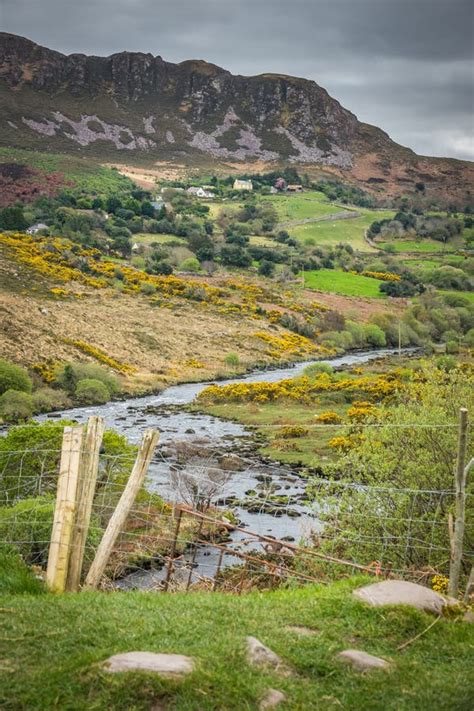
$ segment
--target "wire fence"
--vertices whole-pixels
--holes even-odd
[[[427,583],[436,575],[447,576],[452,552],[452,518],[456,502],[456,488],[414,488],[368,484],[326,478],[313,472],[306,476],[294,468],[235,451],[223,444],[201,443],[189,439],[166,443],[153,453],[146,480],[139,488],[112,545],[100,582],[102,588],[162,590],[216,589],[240,593],[252,587],[269,588],[285,584],[330,581],[334,576],[365,572],[380,576],[394,576]],[[63,545],[54,528],[60,489],[58,479],[65,454],[64,449],[41,447],[0,452],[0,539],[19,550],[27,562],[45,571],[52,546]],[[126,490],[136,461],[136,453],[102,453],[98,455],[96,478],[87,525],[81,528],[85,541],[82,582],[91,566]],[[463,562],[466,575],[474,562],[474,521],[466,519]],[[473,511],[473,493],[465,493],[466,509]],[[77,486],[84,484],[84,471],[78,469]],[[73,537],[67,545],[72,549],[76,544]],[[82,447],[79,460],[86,454]]]

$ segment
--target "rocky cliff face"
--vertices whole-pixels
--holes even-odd
[[[66,56],[14,35],[0,33],[0,133],[5,143],[25,147],[41,147],[45,150],[79,150],[110,158],[110,153],[156,158],[229,161],[291,162],[296,164],[317,165],[376,184],[391,183],[395,166],[397,173],[396,180],[413,182],[422,171],[430,180],[429,159],[419,159],[414,153],[395,144],[383,131],[363,124],[313,81],[271,74],[252,77],[235,76],[220,67],[201,61],[190,61],[174,64],[148,54],[123,52],[106,58],[74,54]],[[443,174],[443,167],[437,166],[435,181]]]

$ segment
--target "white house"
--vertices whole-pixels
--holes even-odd
[[[47,229],[48,229],[48,225],[47,225],[43,223],[35,223],[35,224],[31,226],[26,230],[28,234],[32,235],[37,234],[40,230]]]
[[[214,193],[207,191],[202,187],[190,187],[187,189],[187,193],[196,197],[209,199],[214,198]]]

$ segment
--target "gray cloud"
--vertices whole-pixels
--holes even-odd
[[[150,52],[172,62],[201,57],[242,75],[269,72],[291,74],[315,80],[362,120],[377,125],[387,131],[393,139],[424,154],[474,159],[473,130],[473,34],[474,7],[471,0],[292,0],[174,0],[2,0],[0,20],[3,30],[26,36],[39,43],[66,53],[76,52],[103,55],[124,50]]]

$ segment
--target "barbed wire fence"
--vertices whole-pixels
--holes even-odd
[[[28,562],[46,571],[46,581],[52,590],[91,588],[143,589],[160,591],[221,590],[239,594],[254,587],[266,588],[315,582],[328,582],[336,576],[361,572],[383,577],[399,577],[428,584],[432,576],[452,574],[454,514],[459,522],[459,488],[431,489],[378,486],[328,479],[314,473],[307,479],[284,465],[233,452],[221,445],[179,441],[157,449],[158,432],[146,431],[137,455],[101,453],[103,421],[91,417],[86,430],[81,426],[65,427],[62,449],[35,448],[1,453],[0,482],[0,538],[17,548]],[[474,522],[467,520],[463,526],[464,549],[459,560],[469,572],[474,562]],[[463,509],[472,508],[473,495],[465,490],[469,463],[464,466]]]

